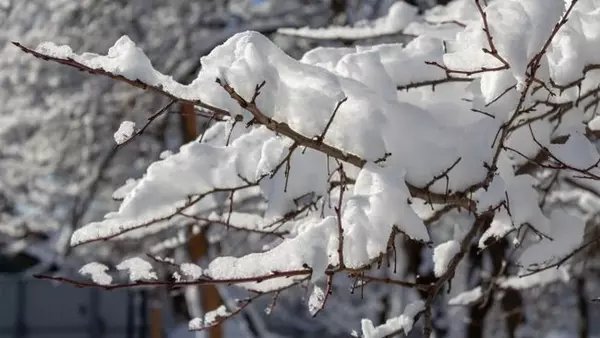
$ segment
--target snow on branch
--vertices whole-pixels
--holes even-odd
[[[17,42],[12,43],[25,52],[43,60],[52,61],[94,74],[107,76],[145,90],[155,91],[177,100],[193,104],[209,110],[216,114],[225,116],[230,115],[227,111],[205,104],[193,93],[195,88],[186,87],[178,83],[171,78],[162,74],[154,69],[150,61],[142,51],[127,36],[123,36],[111,48],[106,56],[99,55],[91,53],[75,54],[69,46],[58,46],[50,42],[42,43],[35,49],[28,48]]]
[[[465,195],[487,184],[490,171],[485,168],[486,158],[483,145],[463,141],[464,130],[444,128],[428,116],[428,112],[410,105],[385,101],[358,81],[344,78],[292,60],[258,33],[243,33],[235,36],[202,59],[204,66],[197,80],[188,86],[181,85],[153,70],[149,62],[133,63],[133,59],[147,60],[131,41],[125,38],[118,41],[107,56],[84,54],[80,56],[52,45],[43,45],[39,49],[53,59],[74,60],[91,68],[129,79],[138,78],[168,91],[170,96],[177,94],[188,100],[192,99],[189,94],[195,86],[206,85],[200,93],[206,94],[208,101],[217,99],[226,104],[231,112],[236,110],[231,101],[226,101],[223,94],[233,97],[239,113],[248,112],[250,124],[260,124],[275,132],[285,135],[298,145],[311,148],[323,154],[361,167],[368,161],[380,161],[390,154],[397,163],[409,163],[408,159],[415,159],[414,152],[408,144],[397,138],[401,135],[430,148],[422,162],[409,165],[406,177],[429,187],[425,190],[406,180],[411,196],[426,199],[432,203],[455,203],[470,209],[473,203]],[[194,155],[198,160],[184,165],[200,175],[204,172],[196,164],[214,167],[213,161],[229,162],[227,155],[234,156],[241,151],[243,156],[252,154],[241,140],[258,132],[252,132],[221,150],[204,144],[187,145],[181,152],[151,166],[146,179],[142,179],[125,199],[119,212],[108,216],[105,221],[82,228],[74,234],[72,242],[74,246],[92,240],[107,239],[161,220],[165,220],[195,204],[209,194],[239,185],[238,173],[230,171],[229,175],[220,170],[220,177],[229,177],[231,182],[215,189],[214,183],[209,183],[207,188],[201,188],[207,177],[193,178],[183,173],[181,167],[177,167],[179,177],[186,177],[186,182],[198,182],[178,192],[179,197],[173,198],[165,191],[177,189],[178,185],[168,184],[160,200],[144,195],[141,191],[152,191],[162,177],[167,178],[160,168],[170,168],[172,163]],[[297,120],[294,114],[304,114],[296,103],[297,98],[307,99],[312,94],[313,113],[329,111],[329,115],[334,104],[346,96],[348,103],[338,107],[337,117],[330,124],[323,114]],[[258,74],[253,74],[237,67],[225,69],[235,62],[245,63],[271,59]],[[439,134],[443,129],[449,142],[437,146],[424,138],[432,132]],[[302,81],[307,87],[298,87],[297,78],[285,68],[311,74]],[[278,80],[273,83],[264,80],[250,86],[249,77],[273,79],[276,73]],[[437,179],[427,179],[427,172],[433,177],[445,171],[446,184]],[[461,154],[462,161],[448,172],[444,170],[456,161],[451,158]],[[243,176],[258,180],[253,168],[247,167]],[[280,116],[265,112],[262,107],[281,107],[277,111]],[[349,128],[361,132],[350,139],[344,135]],[[371,137],[377,133],[370,131],[384,127],[379,139]],[[143,214],[138,211],[137,204],[145,206]],[[404,133],[394,129],[399,126],[405,128]],[[387,133],[385,126],[396,126]],[[281,95],[275,93],[272,88],[279,88]],[[403,115],[394,114],[397,110],[405,111]],[[372,108],[361,107],[367,101]],[[210,162],[199,158],[211,156]],[[246,100],[240,93],[249,93]],[[241,79],[240,86],[232,86]],[[494,128],[493,122],[485,128]],[[275,168],[259,169],[264,172]],[[215,74],[218,85],[214,84]],[[224,88],[217,92],[219,85]],[[422,164],[428,169],[425,173]],[[365,115],[370,109],[373,113]]]
[[[384,324],[374,327],[373,323],[368,319],[364,319],[361,324],[362,328],[362,338],[379,338],[388,337],[400,331],[401,331],[406,335],[408,335],[412,329],[414,324],[414,318],[425,309],[425,303],[422,301],[417,301],[407,305],[402,315],[394,318],[388,319]]]
[[[391,6],[387,15],[377,19],[372,22],[360,22],[355,26],[333,26],[322,28],[312,28],[308,27],[298,28],[280,28],[276,31],[281,34],[298,37],[321,40],[352,41],[390,36],[400,34],[417,16],[418,8],[403,1],[397,1]]]
[[[129,272],[129,278],[131,282],[136,282],[140,280],[155,280],[158,278],[156,272],[152,271],[153,267],[150,263],[138,257],[134,257],[123,261],[115,267],[119,270],[125,270]]]
[[[135,123],[130,121],[123,121],[119,127],[119,129],[115,132],[114,137],[115,142],[119,145],[123,144],[131,138],[132,138],[135,132]]]
[[[107,266],[96,262],[92,262],[85,265],[80,268],[79,273],[83,275],[88,275],[92,278],[93,282],[102,285],[110,285],[112,281],[112,277],[106,272],[110,269]]]

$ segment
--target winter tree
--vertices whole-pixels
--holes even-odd
[[[68,46],[45,41],[35,48],[16,41],[15,45],[30,55],[124,83],[164,96],[168,103],[151,115],[146,124],[159,120],[175,103],[195,107],[194,113],[206,117],[208,129],[176,151],[166,153],[112,194],[121,201],[119,208],[71,232],[69,246],[97,250],[119,244],[120,251],[102,262],[88,262],[79,271],[92,281],[47,275],[39,276],[81,286],[104,288],[218,286],[225,304],[190,321],[190,330],[209,329],[238,314],[246,315],[255,332],[266,332],[256,305],[276,316],[281,299],[298,289],[305,294],[307,314],[325,318],[330,333],[374,338],[410,334],[416,324],[425,336],[520,336],[552,327],[539,322],[543,312],[535,307],[544,287],[574,284],[575,291],[562,290],[559,298],[576,297],[580,325],[567,328],[588,336],[590,289],[597,285],[597,223],[600,198],[600,155],[597,151],[599,90],[600,2],[596,0],[509,0],[503,1],[459,0],[423,12],[402,2],[390,4],[388,14],[375,20],[337,23],[326,29],[282,28],[279,35],[311,40],[352,41],[401,35],[407,43],[317,47],[295,60],[257,30],[236,33],[200,59],[201,66],[194,80],[186,85],[159,71],[130,36],[119,37],[105,55],[78,51]],[[165,250],[184,245],[199,230],[207,234],[211,261],[187,261],[184,256],[164,257]],[[102,137],[120,145],[137,142],[146,125],[138,126],[126,120]],[[457,315],[467,318],[465,325],[448,325]],[[354,309],[340,311],[347,304],[356,304]]]

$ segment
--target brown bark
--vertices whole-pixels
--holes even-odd
[[[161,311],[159,290],[155,289],[150,292],[150,338],[163,338],[162,313]]]
[[[470,308],[470,319],[467,330],[467,338],[480,338],[484,337],[485,331],[485,320],[493,304],[495,291],[492,287],[486,296],[480,301],[474,304]],[[480,254],[477,246],[473,245],[470,249],[469,255],[470,259],[470,267],[469,280],[475,280],[477,284],[482,284],[481,275],[483,267],[483,254]],[[502,242],[491,245],[484,254],[488,254],[492,262],[492,275],[495,276],[501,272],[502,264],[506,245],[505,241],[500,241]]]
[[[523,300],[520,291],[513,289],[509,288],[504,291],[504,294],[501,300],[505,321],[506,328],[509,338],[515,338],[518,327],[525,322],[525,319],[523,311]]]
[[[183,141],[186,143],[194,141],[197,135],[197,127],[195,111],[193,105],[188,103],[182,103],[180,112],[182,132],[183,132]],[[202,232],[192,236],[188,243],[187,247],[190,258],[192,262],[196,262],[200,259],[208,254],[208,243],[206,239],[205,234]],[[210,311],[216,309],[223,304],[218,291],[215,285],[206,285],[201,288],[202,307],[204,311]],[[208,330],[209,338],[223,338],[223,330],[221,325],[213,327]]]
[[[517,290],[509,288],[502,291],[502,295],[500,303],[506,327],[507,337],[514,338],[518,327],[524,322],[523,305],[521,293]],[[485,319],[489,312],[493,304],[495,297],[496,291],[493,287],[489,289],[489,294],[485,295],[483,300],[471,306],[470,311],[470,322],[468,326],[468,338],[479,338],[484,337],[485,329]],[[498,277],[507,275],[507,271],[503,267],[503,263],[508,247],[508,242],[503,239],[496,243],[491,245],[483,254],[487,254],[491,260],[492,264],[492,275]],[[471,252],[471,265],[472,273],[480,273],[482,268],[482,255],[478,253],[478,248],[474,246]],[[470,279],[479,279],[479,276],[470,276]],[[476,283],[481,285],[481,280]]]
[[[423,275],[419,275],[419,269],[422,263],[422,257],[421,252],[426,249],[426,245],[417,241],[406,239],[404,246],[405,248],[407,257],[410,257],[407,267],[407,274],[414,275],[418,284],[431,284],[435,283],[437,279],[432,271],[429,271]],[[439,325],[439,321],[433,320],[432,327],[436,337],[445,337],[448,331],[446,327]],[[425,290],[417,289],[419,295],[423,301],[426,301],[429,295],[429,291]],[[437,312],[431,315],[438,316]]]
[[[580,316],[579,331],[579,338],[585,338],[589,337],[589,320],[590,320],[587,302],[588,302],[588,298],[586,297],[585,286],[585,281],[584,277],[578,277],[576,281],[577,291],[578,307],[578,311]]]

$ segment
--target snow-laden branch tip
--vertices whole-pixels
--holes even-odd
[[[434,272],[436,277],[440,277],[446,272],[451,261],[454,257],[460,250],[460,244],[455,240],[450,240],[435,247],[433,255],[434,267]]]
[[[123,121],[114,135],[114,139],[117,145],[120,145],[132,138],[136,131],[135,130],[135,123],[130,121]]]

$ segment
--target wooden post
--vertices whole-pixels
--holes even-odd
[[[186,103],[182,103],[180,113],[182,130],[183,134],[183,139],[185,143],[191,142],[195,140],[197,136],[197,127],[195,110],[193,105]],[[196,262],[200,259],[208,254],[208,242],[203,232],[200,232],[190,238],[187,247],[190,258],[192,262]],[[217,309],[222,303],[218,290],[214,285],[206,285],[201,288],[202,307],[205,312]],[[209,338],[223,338],[223,332],[221,325],[211,328],[208,332]]]

